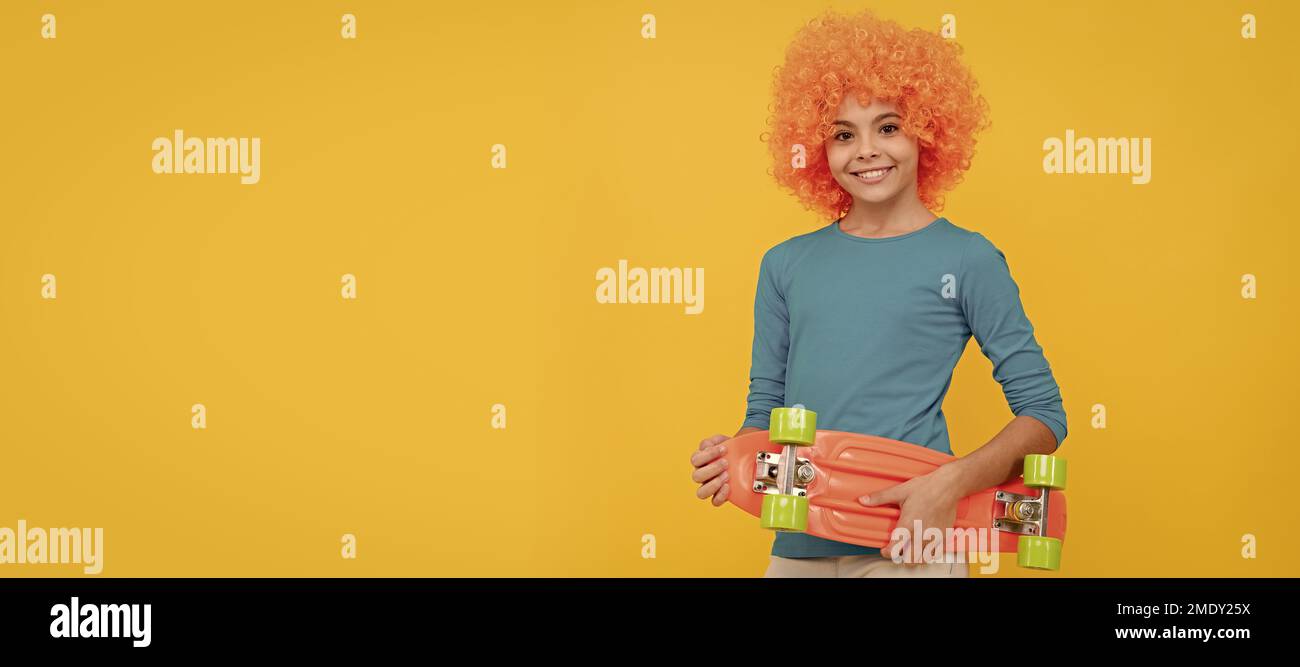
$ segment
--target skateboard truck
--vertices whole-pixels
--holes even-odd
[[[993,530],[1019,534],[1017,549],[1017,562],[1021,567],[1052,570],[1059,570],[1062,545],[1062,540],[1046,536],[1048,511],[1051,489],[1064,490],[1066,486],[1067,472],[1066,460],[1050,455],[1032,454],[1025,457],[1023,475],[1025,486],[1038,489],[1040,495],[1036,496],[1000,491],[995,494],[995,501],[1005,503],[1003,516],[994,519]]]
[[[780,463],[783,459],[783,454],[768,452],[759,452],[756,456],[756,463],[754,488],[755,492],[767,494],[781,494],[780,481]],[[801,497],[807,495],[807,488],[815,477],[815,470],[810,460],[796,457],[796,463],[791,493]]]
[[[1047,529],[1048,489],[1043,489],[1037,497],[1003,491],[996,492],[994,500],[1005,503],[1003,516],[994,520],[993,527],[997,530],[1025,535],[1044,535]]]
[[[761,452],[757,455],[754,492],[764,494],[760,516],[760,526],[771,530],[801,532],[807,530],[809,503],[806,489],[816,476],[810,460],[797,457],[797,447],[813,445],[816,435],[816,413],[797,404],[789,408],[773,408],[770,415],[769,436],[771,442],[782,445],[782,453]]]

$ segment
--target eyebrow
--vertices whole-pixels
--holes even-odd
[[[873,124],[887,117],[892,116],[903,118],[897,112],[887,112],[879,115],[873,120]],[[832,124],[841,124],[856,128],[856,125],[846,120],[838,119]]]

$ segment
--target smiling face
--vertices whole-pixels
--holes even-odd
[[[900,197],[916,199],[917,182],[918,146],[915,138],[903,134],[900,123],[902,117],[893,103],[875,99],[866,107],[860,105],[854,92],[845,95],[835,117],[836,124],[825,144],[829,169],[842,188],[853,196],[854,201],[876,206],[887,202],[900,203]]]

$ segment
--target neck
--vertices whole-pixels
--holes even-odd
[[[850,210],[840,221],[840,227],[842,231],[865,237],[884,237],[904,234],[924,227],[938,218],[916,199],[908,201],[895,201],[872,203],[855,200]]]

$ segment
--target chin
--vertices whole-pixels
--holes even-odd
[[[898,193],[894,192],[866,191],[868,192],[859,191],[857,198],[870,203],[880,203],[888,201],[896,197]]]

